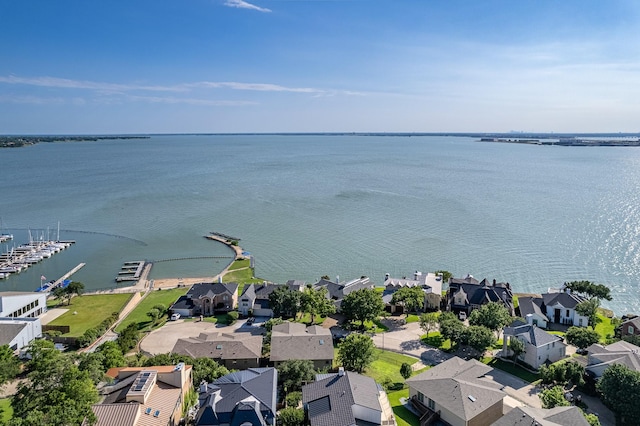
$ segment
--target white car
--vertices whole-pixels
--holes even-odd
[[[175,313],[171,315],[170,319],[171,321],[175,321],[179,319],[180,319],[181,316],[180,313]]]

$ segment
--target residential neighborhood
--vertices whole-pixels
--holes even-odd
[[[519,295],[511,284],[493,279],[455,278],[445,271],[423,273],[416,270],[410,277],[392,278],[388,273],[379,286],[366,276],[344,281],[323,277],[313,284],[293,279],[283,284],[264,282],[203,282],[175,288],[145,289],[143,294],[124,295],[123,315],[79,337],[66,337],[76,325],[58,325],[47,316],[66,306],[76,309],[100,295],[78,294],[68,300],[37,293],[0,292],[0,342],[25,372],[1,376],[6,389],[4,402],[14,417],[29,407],[27,390],[18,390],[18,383],[34,385],[43,365],[33,363],[52,350],[75,370],[95,366],[83,385],[91,389],[84,414],[75,414],[82,425],[311,425],[485,425],[532,424],[595,425],[634,424],[626,410],[611,401],[610,367],[624,368],[627,375],[640,374],[637,316],[630,315],[623,321],[598,314],[598,324],[608,323],[606,335],[600,335],[582,304],[594,300],[588,294],[597,287],[571,283],[539,295]],[[50,415],[31,407],[32,417]],[[75,350],[78,359],[65,356]],[[112,340],[98,337],[112,333]]]

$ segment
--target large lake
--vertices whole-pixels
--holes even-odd
[[[480,142],[471,138],[420,136],[232,135],[226,136],[168,135],[136,140],[106,140],[95,142],[43,143],[30,147],[0,150],[0,215],[4,228],[15,235],[17,243],[27,242],[29,229],[33,238],[54,237],[61,222],[60,238],[78,241],[72,248],[0,283],[0,290],[33,290],[40,284],[40,275],[55,279],[82,261],[88,265],[74,276],[90,289],[115,287],[114,279],[123,261],[144,259],[155,260],[208,256],[230,256],[229,248],[203,238],[211,230],[242,238],[241,245],[256,257],[256,275],[277,282],[298,278],[312,283],[324,274],[345,280],[366,275],[382,285],[385,272],[400,278],[419,271],[449,270],[456,276],[471,275],[510,282],[517,292],[541,292],[570,280],[587,279],[610,286],[615,300],[604,304],[620,314],[640,309],[640,148],[542,146]],[[212,276],[228,263],[224,258],[157,262],[151,277]]]

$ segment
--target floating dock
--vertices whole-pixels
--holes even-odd
[[[134,281],[138,281],[144,269],[146,262],[144,261],[129,261],[124,263],[115,280],[117,282]]]
[[[48,282],[37,288],[35,292],[49,292],[60,286],[66,287],[70,282],[68,279],[79,270],[85,266],[85,263],[80,263],[75,267],[65,274],[62,277],[55,281]]]

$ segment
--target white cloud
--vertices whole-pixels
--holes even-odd
[[[258,6],[247,2],[243,0],[226,0],[224,4],[225,6],[237,8],[254,10],[267,13],[272,11],[270,9],[261,7]]]
[[[54,97],[49,98],[34,96],[26,96],[4,95],[0,95],[0,103],[24,104],[41,105],[60,105],[65,103],[65,99]]]
[[[0,83],[64,89],[77,89],[92,90],[102,94],[122,94],[136,92],[168,92],[183,93],[188,92],[195,88],[204,89],[227,89],[245,91],[272,92],[281,92],[307,94],[313,95],[314,97],[343,95],[352,96],[360,96],[364,94],[348,90],[324,89],[305,87],[289,87],[276,84],[264,83],[224,82],[204,81],[171,85],[144,85],[97,82],[84,80],[74,80],[47,76],[37,77],[21,77],[10,75],[12,76],[0,76]]]

